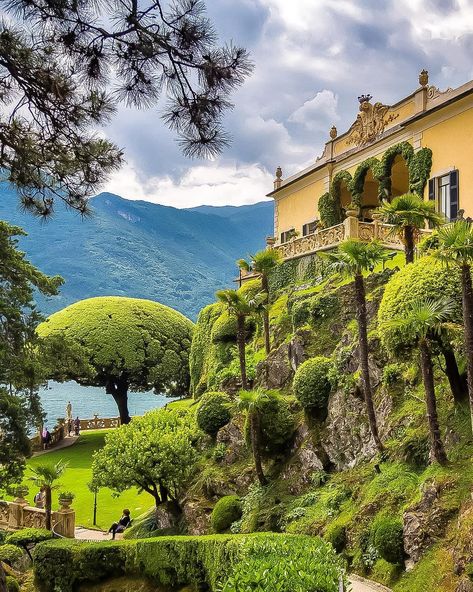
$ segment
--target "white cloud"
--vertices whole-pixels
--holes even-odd
[[[179,181],[174,181],[170,176],[152,177],[141,179],[138,171],[133,164],[128,164],[115,174],[103,189],[131,200],[143,200],[179,208],[192,207],[200,205],[241,205],[253,203],[264,200],[266,195],[272,188],[273,176],[258,165],[239,166],[235,164],[228,164],[220,165],[213,163],[189,168]]]
[[[338,98],[332,91],[326,89],[317,93],[315,97],[303,103],[303,105],[296,110],[288,117],[288,122],[302,124],[309,130],[314,131],[327,132],[328,122],[334,123],[340,119],[337,112]]]

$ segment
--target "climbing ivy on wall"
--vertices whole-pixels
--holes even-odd
[[[344,181],[352,197],[352,201],[360,207],[366,175],[370,169],[374,178],[379,184],[378,195],[380,200],[391,198],[392,184],[391,174],[394,161],[397,155],[402,156],[408,168],[409,176],[409,191],[422,196],[425,186],[429,178],[432,164],[432,151],[428,148],[423,148],[416,153],[409,142],[401,142],[388,148],[380,160],[374,157],[370,157],[359,164],[353,176],[346,170],[339,171],[333,178],[329,193],[324,194],[319,198],[318,207],[321,221],[324,227],[332,226],[341,222],[343,217],[340,199],[341,185]]]
[[[432,151],[428,148],[422,148],[416,153],[414,155],[409,165],[409,190],[422,196],[425,187],[430,175],[432,164]]]
[[[329,191],[320,197],[318,201],[318,208],[322,225],[326,228],[340,223],[342,219],[340,204],[339,198],[338,202]]]

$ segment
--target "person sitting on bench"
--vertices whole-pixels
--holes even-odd
[[[119,521],[112,524],[108,532],[108,533],[112,533],[112,539],[116,539],[115,538],[116,533],[122,533],[129,526],[131,521],[130,514],[130,509],[124,509],[123,514]]]

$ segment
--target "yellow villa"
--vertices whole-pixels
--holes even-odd
[[[455,89],[440,90],[429,84],[428,72],[424,70],[419,75],[419,87],[410,95],[391,106],[372,101],[371,95],[358,96],[359,112],[354,123],[343,135],[333,126],[322,155],[309,167],[288,178],[283,178],[283,171],[278,166],[273,191],[269,194],[275,201],[274,236],[267,241],[280,251],[286,260],[332,247],[346,238],[356,236],[363,240],[378,238],[392,248],[401,248],[401,243],[390,232],[390,227],[380,222],[375,211],[381,199],[388,199],[407,192],[415,192],[435,202],[437,210],[450,220],[463,216],[473,216],[473,80]]]

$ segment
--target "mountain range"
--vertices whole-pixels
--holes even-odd
[[[0,219],[22,227],[29,235],[20,239],[20,247],[40,270],[50,275],[60,274],[65,280],[59,296],[51,298],[38,297],[38,308],[47,315],[83,298],[105,295],[118,295],[152,299],[172,307],[194,320],[202,307],[214,300],[214,294],[217,289],[232,286],[237,272],[235,261],[265,247],[265,237],[273,233],[273,202],[264,202],[240,207],[228,206],[218,207],[204,206],[188,209],[179,209],[143,201],[131,201],[110,193],[102,193],[91,199],[93,216],[83,219],[75,213],[59,207],[53,218],[45,222],[21,211],[16,193],[6,186],[0,186]]]

